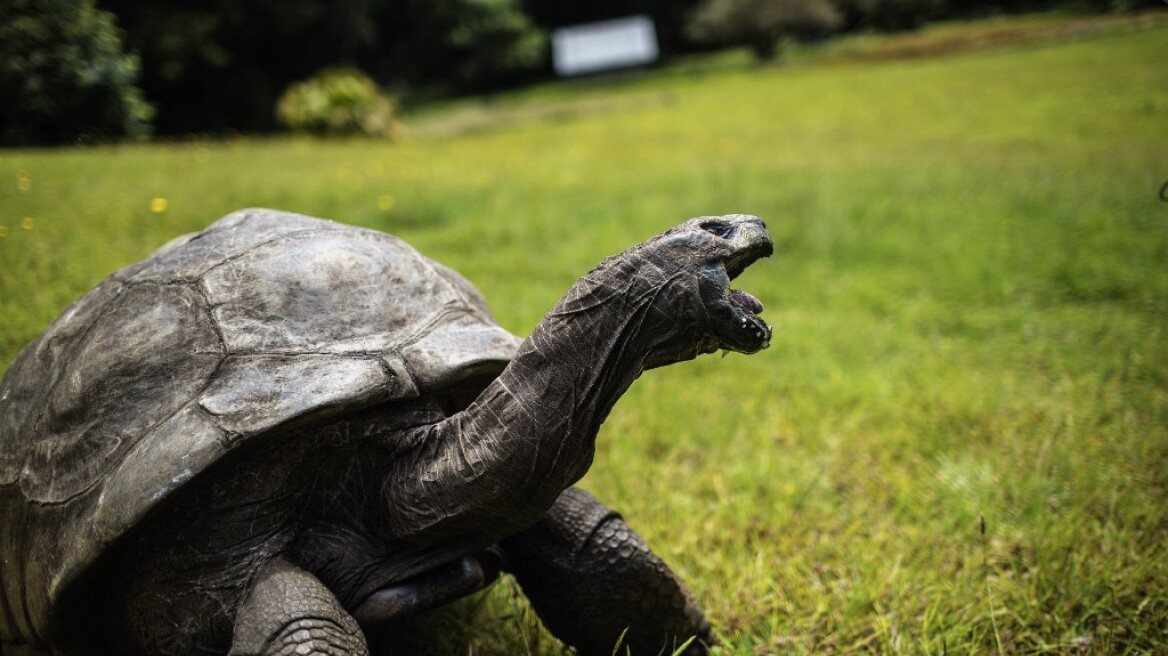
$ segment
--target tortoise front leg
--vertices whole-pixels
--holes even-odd
[[[558,638],[588,656],[595,654],[609,656],[624,632],[621,652],[626,644],[634,655],[669,653],[692,637],[696,637],[684,654],[691,656],[705,654],[712,641],[711,627],[680,579],[616,513],[582,490],[570,488],[563,492],[543,519],[530,528],[502,542],[508,560],[507,569],[513,573],[545,625]]]
[[[501,556],[496,546],[484,551],[463,557],[390,586],[378,590],[371,595],[353,611],[353,616],[366,631],[379,629],[392,623],[450,603],[480,590],[494,582],[499,573]]]
[[[231,649],[228,656],[369,656],[367,644],[358,624],[341,606],[337,599],[316,577],[282,558],[276,558],[259,572],[247,597],[237,613]]]

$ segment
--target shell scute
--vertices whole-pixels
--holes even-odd
[[[111,463],[206,384],[223,355],[200,293],[189,287],[151,284],[136,285],[117,295],[78,341],[45,399],[39,424],[33,428],[35,438],[25,444],[29,450],[21,477],[22,490],[31,501],[58,504],[84,491],[106,473]]]
[[[165,244],[146,260],[128,268],[126,279],[130,281],[152,280],[159,281],[189,281],[197,279],[209,270],[269,240],[300,231],[323,230],[345,230],[346,226],[328,221],[306,217],[290,213],[264,209],[246,209],[230,214],[211,225],[205,231],[180,236]]]
[[[93,524],[98,529],[94,535],[98,544],[106,543],[118,537],[118,529],[134,519],[125,515],[132,512],[139,504],[137,498],[144,494],[159,501],[229,450],[224,435],[214,418],[192,401],[168,418],[153,431],[153,439],[139,441],[126,455],[111,474],[97,501]],[[157,463],[171,463],[171,467],[159,467]]]
[[[427,262],[399,240],[367,231],[296,234],[263,244],[209,271],[201,281],[228,349],[234,353],[341,351],[370,352],[393,348],[433,323],[432,319],[446,308],[466,306],[445,280],[434,275]]]
[[[200,406],[215,417],[217,424],[230,434],[243,436],[252,435],[292,421],[309,412],[317,420],[328,414],[331,409],[336,412],[364,407],[394,397],[392,381],[387,371],[375,357],[341,357],[330,355],[311,354],[294,356],[282,355],[231,356],[223,365],[212,383],[199,398]]]
[[[28,436],[36,433],[38,421],[49,395],[58,380],[67,369],[74,349],[110,301],[120,293],[123,284],[114,280],[106,280],[67,308],[40,336],[19,354],[0,381],[0,407],[3,411],[0,427],[0,485],[9,485],[15,483],[24,467],[27,449],[24,445]]]

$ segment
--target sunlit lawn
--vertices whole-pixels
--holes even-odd
[[[758,213],[771,225],[778,253],[745,275],[740,285],[762,298],[777,332],[773,348],[755,357],[710,357],[644,375],[601,431],[596,464],[582,484],[624,514],[690,583],[718,628],[726,654],[874,652],[901,653],[1164,653],[1168,648],[1168,205],[1156,196],[1168,173],[1168,23],[1156,21],[1137,30],[930,59],[767,68],[739,65],[543,90],[509,101],[520,109],[460,123],[458,108],[417,119],[413,136],[399,143],[256,140],[50,151],[0,151],[0,368],[68,303],[114,269],[142,258],[160,244],[242,206],[270,206],[386,229],[463,272],[485,292],[503,326],[524,335],[574,279],[602,258],[692,215]],[[506,586],[447,615],[476,654],[560,653]]]

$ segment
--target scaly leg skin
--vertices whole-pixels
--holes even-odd
[[[282,558],[277,558],[266,565],[258,575],[251,591],[237,613],[230,656],[369,656],[368,647],[356,621],[343,609],[337,599],[317,578]]]
[[[681,581],[619,515],[582,490],[571,488],[562,493],[546,516],[529,529],[501,542],[509,563],[505,568],[512,572],[547,628],[559,639],[577,649],[584,656],[624,653],[626,644],[633,656],[669,654],[691,637],[696,638],[683,653],[687,656],[702,656],[713,641],[710,625]],[[618,652],[613,649],[627,629]]]

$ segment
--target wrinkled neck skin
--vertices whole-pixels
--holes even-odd
[[[583,476],[592,463],[596,434],[614,404],[644,369],[689,359],[716,349],[716,343],[703,328],[709,321],[698,298],[697,284],[656,267],[651,257],[634,250],[610,259],[575,284],[524,342],[515,358],[467,409],[426,428],[409,440],[417,446],[393,495],[398,534],[428,541],[470,534],[494,541],[532,524],[547,510],[561,492]]]

